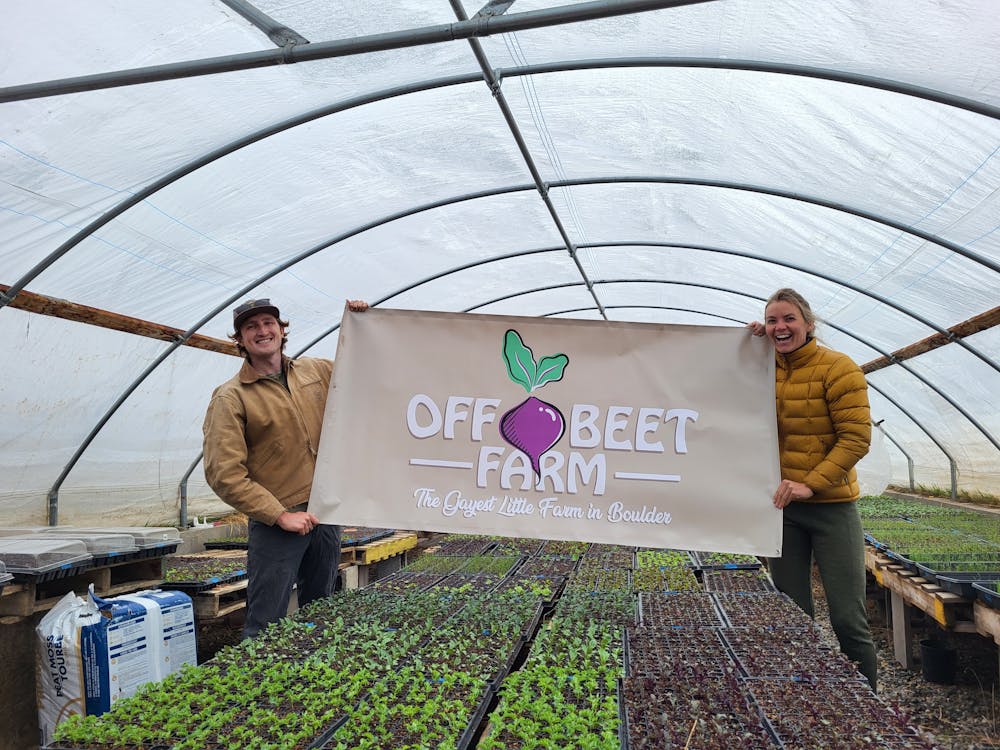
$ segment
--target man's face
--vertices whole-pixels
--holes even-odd
[[[264,312],[252,316],[244,321],[240,328],[240,342],[247,351],[251,359],[258,358],[267,358],[280,351],[283,335],[282,329],[278,321],[271,313]]]

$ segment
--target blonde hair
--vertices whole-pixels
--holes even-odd
[[[787,302],[798,307],[803,317],[804,322],[808,325],[813,326],[817,323],[817,319],[808,302],[803,296],[793,289],[789,288],[781,288],[772,294],[765,303],[765,310],[773,303],[779,301]]]

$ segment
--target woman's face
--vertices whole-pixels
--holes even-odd
[[[806,343],[808,334],[814,330],[814,324],[807,324],[798,306],[793,303],[781,300],[777,300],[768,305],[765,311],[765,324],[766,334],[773,343],[776,351],[783,354],[787,354],[796,350]]]

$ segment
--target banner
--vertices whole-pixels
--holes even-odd
[[[374,309],[359,314],[345,311],[309,507],[324,523],[772,555],[781,554],[781,514],[771,503],[780,479],[774,397],[774,358],[769,342],[743,328],[668,325]]]

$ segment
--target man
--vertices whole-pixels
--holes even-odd
[[[312,358],[292,359],[284,355],[288,324],[268,298],[247,301],[233,309],[234,340],[245,361],[237,375],[214,390],[203,425],[205,475],[210,486],[221,499],[249,517],[247,610],[243,633],[248,639],[286,615],[293,583],[297,583],[300,606],[333,593],[340,559],[340,528],[323,524],[307,508],[333,365],[332,360]],[[347,308],[360,313],[368,308],[367,302],[351,300]]]

